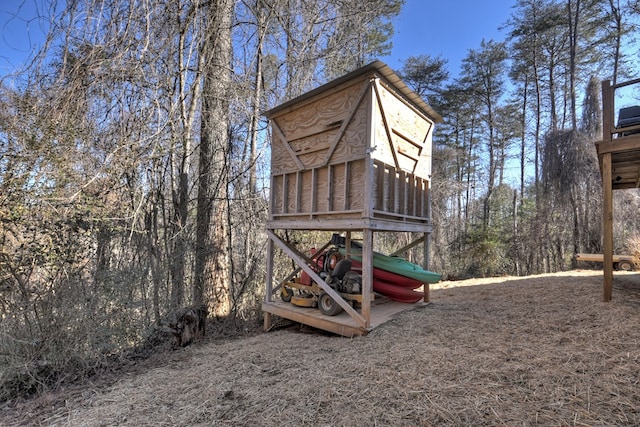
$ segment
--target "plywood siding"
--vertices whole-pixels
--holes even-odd
[[[362,96],[368,85],[368,81],[361,81],[338,92],[319,98],[300,107],[272,119],[272,173],[279,174],[295,171],[301,169],[312,169],[332,163],[339,163],[364,158],[366,154],[368,105],[367,97]]]
[[[433,123],[410,106],[384,85],[377,83],[376,88],[376,96],[374,112],[375,128],[373,158],[388,164],[393,165],[397,168],[424,178],[429,178],[431,173],[431,131]]]

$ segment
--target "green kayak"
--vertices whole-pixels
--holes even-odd
[[[373,252],[373,259],[374,269],[378,269],[401,276],[410,278],[422,283],[437,283],[441,278],[441,274],[429,271],[424,269],[418,265],[410,262],[400,257],[394,256],[388,256],[378,252]],[[356,245],[352,245],[352,249],[350,255],[353,259],[361,263],[362,261],[362,251]],[[345,248],[340,248],[341,254],[346,255]],[[393,282],[393,280],[381,277],[382,279]],[[376,272],[374,270],[374,276],[377,276]]]

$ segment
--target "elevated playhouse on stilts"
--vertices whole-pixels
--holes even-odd
[[[269,218],[266,225],[268,237],[266,292],[262,307],[265,318],[265,329],[269,329],[274,315],[346,336],[363,335],[395,314],[414,305],[429,302],[429,284],[439,280],[440,275],[428,271],[429,236],[432,229],[430,217],[430,187],[433,126],[442,119],[435,111],[405,85],[391,69],[379,60],[265,112],[271,126],[271,185]],[[415,240],[388,256],[372,251],[375,232],[411,233]],[[300,248],[286,238],[288,230],[314,230],[332,232],[331,242],[319,242],[318,249]],[[296,267],[284,277],[274,277],[274,259],[277,249],[291,258]],[[397,256],[414,247],[422,247],[422,265],[412,264]]]

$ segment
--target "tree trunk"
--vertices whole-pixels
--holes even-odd
[[[257,154],[258,126],[260,117],[260,102],[262,98],[263,62],[263,43],[266,32],[266,25],[265,8],[262,1],[256,1],[256,21],[258,28],[258,36],[256,58],[253,100],[250,129],[249,180],[249,186],[252,193],[257,191],[257,166],[256,168]]]
[[[522,275],[520,261],[520,242],[518,224],[518,191],[514,189],[513,194],[513,201],[512,205],[513,215],[513,230],[512,228],[515,256],[513,257],[515,264],[515,271],[517,276]]]
[[[615,20],[615,50],[614,55],[613,68],[612,85],[615,86],[617,82],[617,77],[619,65],[620,57],[621,44],[622,30],[622,14],[620,8],[619,1],[614,3],[614,0],[609,0],[610,5],[611,13]]]
[[[177,308],[182,306],[184,302],[184,298],[185,260],[188,246],[185,227],[188,215],[188,173],[182,172],[179,176],[177,188],[173,192],[172,196],[173,200],[173,219],[171,225],[172,236],[171,251],[169,266],[171,278],[171,300],[170,304],[171,308]]]
[[[572,126],[572,129],[577,129],[576,93],[576,65],[577,55],[578,33],[578,25],[580,14],[580,0],[576,0],[575,5],[575,15],[574,12],[574,8],[571,0],[568,0],[567,7],[569,22],[570,45],[569,50],[570,54],[569,63],[570,68],[569,73],[570,110]]]
[[[196,228],[196,247],[193,295],[193,304],[207,303],[216,317],[226,316],[229,312],[229,256],[226,239],[227,213],[226,209],[229,141],[228,133],[229,107],[229,90],[231,83],[231,56],[232,52],[231,29],[235,1],[230,0],[215,0],[210,6],[208,15],[209,21],[201,54],[203,58],[203,83],[202,102]]]
[[[520,200],[521,204],[524,204],[525,184],[526,158],[526,133],[527,127],[526,116],[528,97],[528,77],[525,73],[524,86],[524,90],[522,103],[521,136],[520,167],[520,193],[522,196]]]
[[[176,170],[177,179],[173,178],[172,188],[173,218],[171,222],[171,243],[169,268],[171,276],[171,293],[170,308],[175,309],[183,306],[185,299],[187,263],[187,254],[189,250],[191,235],[189,235],[189,210],[191,202],[190,191],[190,171],[192,167],[192,144],[195,132],[195,120],[202,81],[196,78],[192,85],[189,84],[189,58],[185,53],[189,35],[186,24],[184,28],[180,28],[178,44],[179,50],[177,57],[178,62],[177,87],[179,97],[180,125],[174,139],[182,143],[173,145],[173,153],[171,157],[171,171]]]

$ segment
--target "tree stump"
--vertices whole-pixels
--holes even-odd
[[[206,323],[208,312],[206,305],[197,305],[183,308],[173,313],[170,317],[168,322],[164,328],[165,331],[174,335],[176,339],[176,344],[182,347],[186,346],[201,338],[205,335]]]

